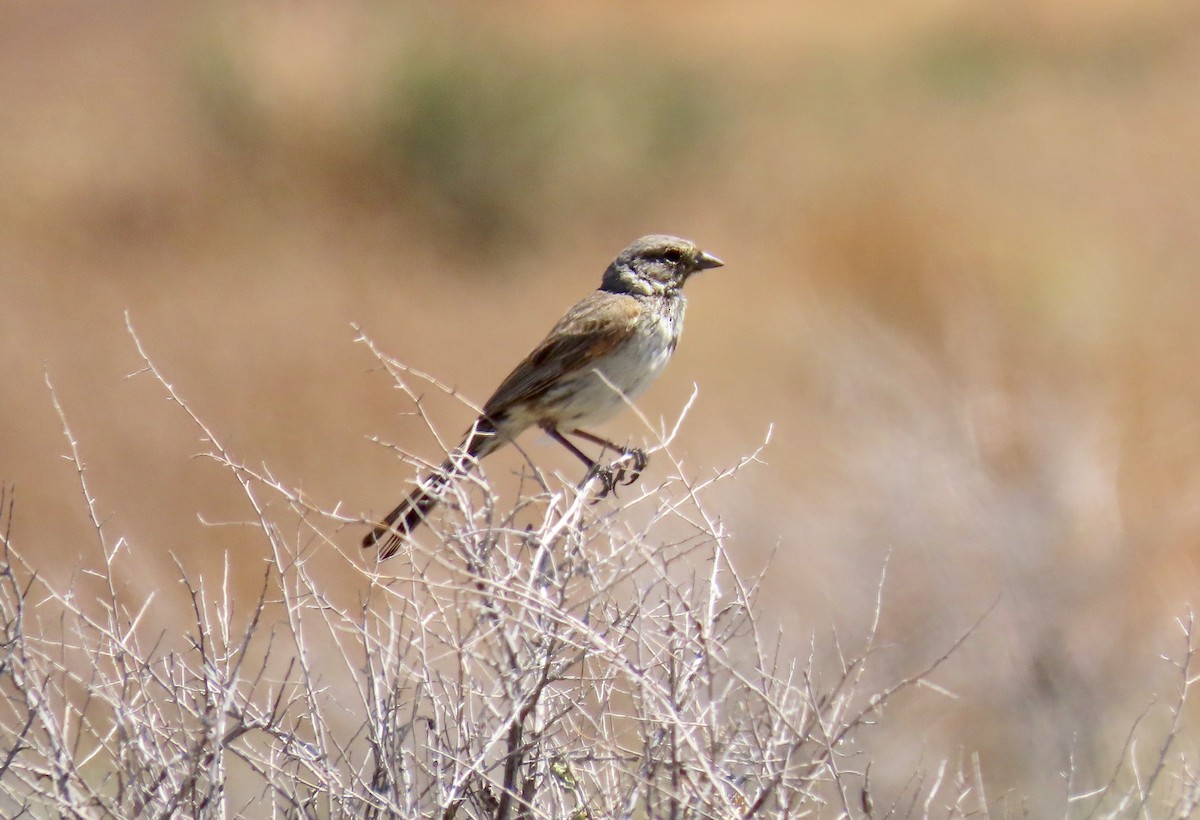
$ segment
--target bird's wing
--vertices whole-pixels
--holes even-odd
[[[619,294],[598,290],[583,299],[566,313],[547,336],[505,379],[483,407],[484,416],[500,420],[509,409],[536,398],[564,374],[588,368],[588,364],[607,354],[634,334],[642,307],[638,299],[628,294]]]

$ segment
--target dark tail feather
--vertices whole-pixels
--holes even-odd
[[[392,511],[363,540],[363,548],[379,547],[381,560],[391,557],[399,548],[401,544],[424,520],[440,501],[440,492],[453,476],[466,470],[455,470],[454,460],[448,460],[439,471],[431,475],[400,504]]]
[[[501,442],[496,435],[494,426],[481,418],[472,428],[463,443],[441,466],[437,471],[426,477],[412,493],[383,519],[362,541],[363,549],[379,547],[381,560],[389,558],[399,550],[401,544],[426,518],[431,511],[440,503],[442,490],[452,479],[467,473],[475,461],[494,450]]]

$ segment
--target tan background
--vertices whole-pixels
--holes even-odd
[[[265,557],[243,528],[204,526],[248,517],[228,476],[201,459],[197,432],[138,369],[123,310],[170,379],[239,456],[353,516],[393,504],[413,473],[366,439],[374,434],[435,458],[436,448],[350,329],[357,322],[389,353],[481,399],[630,239],[645,232],[680,232],[728,262],[691,283],[687,334],[670,371],[641,403],[650,418],[675,417],[696,383],[700,395],[676,446],[695,476],[728,466],[775,431],[762,465],[715,489],[707,501],[733,533],[731,548],[748,574],[773,557],[762,606],[804,656],[813,634],[827,655],[831,625],[849,642],[864,634],[886,560],[880,680],[915,673],[998,600],[980,629],[936,678],[959,698],[907,693],[868,742],[886,778],[978,753],[993,796],[1008,805],[1061,806],[1069,755],[1083,784],[1104,782],[1138,713],[1175,684],[1159,655],[1181,646],[1172,622],[1195,599],[1200,511],[1200,321],[1200,8],[1189,2],[933,2],[523,3],[499,13],[486,3],[438,3],[402,12],[373,3],[4,3],[0,18],[0,478],[16,485],[15,541],[52,575],[95,563],[95,546],[43,376],[52,378],[82,449],[107,527],[144,555],[130,589],[174,588],[173,552],[193,571],[212,572],[228,548],[254,579]],[[432,399],[430,410],[451,436],[468,420],[462,407]],[[645,435],[627,418],[606,428],[616,437]]]

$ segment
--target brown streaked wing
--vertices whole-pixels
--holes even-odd
[[[548,335],[505,379],[484,406],[483,415],[498,419],[509,408],[535,398],[543,392],[563,374],[586,367],[588,362],[606,354],[634,334],[642,307],[636,297],[597,290],[583,299],[567,312]]]

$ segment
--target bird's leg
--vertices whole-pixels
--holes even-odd
[[[622,467],[618,467],[614,481],[629,486],[638,479],[648,463],[648,457],[643,449],[623,447],[594,434],[580,429],[573,429],[572,434],[605,448],[610,449],[624,457],[628,457],[632,462],[631,468],[626,479],[627,471]]]
[[[543,429],[552,437],[587,466],[588,471],[579,486],[583,487],[594,477],[598,477],[601,482],[602,488],[598,498],[602,498],[614,491],[618,483],[618,479],[610,468],[600,464],[588,456],[561,433],[558,429],[546,424]]]

